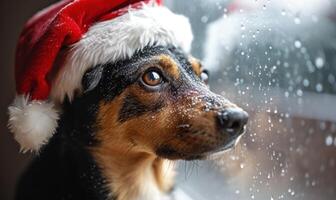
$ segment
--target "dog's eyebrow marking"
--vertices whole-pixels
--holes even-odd
[[[135,96],[131,95],[127,95],[124,99],[124,101],[122,107],[119,112],[118,121],[120,122],[124,122],[132,118],[138,117],[147,113],[153,113],[159,111],[164,105],[164,101],[162,100],[158,100],[157,102],[148,104],[148,105],[143,103]]]
[[[170,74],[174,79],[178,79],[180,74],[180,72],[178,66],[178,65],[175,60],[168,55],[162,54],[160,55],[159,56],[159,63],[161,67],[162,67],[164,71]]]
[[[195,72],[197,76],[200,76],[202,72],[202,66],[201,62],[197,59],[191,56],[190,56],[188,60],[190,63],[194,72]]]

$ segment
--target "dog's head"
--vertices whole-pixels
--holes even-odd
[[[170,159],[200,159],[212,153],[232,147],[244,131],[248,116],[243,110],[224,98],[211,92],[207,84],[208,80],[208,74],[197,59],[185,54],[182,50],[174,47],[159,47],[147,47],[138,52],[130,59],[113,63],[108,63],[97,66],[86,72],[83,81],[83,94],[80,98],[90,98],[97,106],[96,122],[97,131],[94,136],[97,141],[102,143],[102,146],[125,149],[153,154]]]

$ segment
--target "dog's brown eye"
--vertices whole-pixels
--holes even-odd
[[[162,83],[162,78],[158,71],[151,70],[151,71],[146,72],[142,77],[143,82],[148,85],[151,86],[156,86]]]
[[[200,79],[207,84],[208,84],[209,76],[209,74],[207,70],[203,70],[200,76]]]

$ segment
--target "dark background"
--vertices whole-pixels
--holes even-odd
[[[7,123],[8,117],[7,112],[7,108],[13,99],[15,94],[14,73],[14,64],[15,46],[21,30],[26,20],[30,18],[34,13],[52,3],[57,1],[47,0],[0,0],[0,38],[1,42],[0,53],[0,92],[1,90],[0,99],[0,199],[2,200],[13,199],[13,193],[17,179],[23,168],[26,166],[30,156],[18,153],[19,147],[7,129]]]

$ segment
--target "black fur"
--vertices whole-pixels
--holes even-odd
[[[57,131],[48,144],[42,149],[40,154],[34,159],[30,166],[24,174],[21,179],[18,186],[16,199],[21,200],[57,200],[64,199],[68,200],[73,199],[85,199],[89,200],[96,199],[107,199],[107,191],[105,187],[105,179],[101,176],[99,168],[87,149],[87,147],[98,144],[94,138],[95,128],[95,117],[97,108],[93,102],[95,102],[93,94],[81,99],[77,99],[71,104],[65,102],[64,109],[64,113],[61,117]]]
[[[144,114],[157,112],[158,111],[164,106],[164,102],[162,99],[153,104],[146,105],[142,103],[134,96],[127,96],[124,100],[123,105],[120,111],[119,112],[119,116],[118,120],[121,122],[124,122],[128,120],[129,119],[134,118],[140,116]]]
[[[112,101],[117,96],[122,93],[127,86],[136,82],[143,71],[142,66],[149,63],[148,59],[152,56],[160,54],[167,54],[178,60],[185,71],[190,74],[193,79],[199,79],[193,72],[185,54],[180,49],[172,47],[168,48],[164,47],[149,47],[136,53],[132,58],[114,63],[110,63],[104,64],[94,67],[85,74],[82,81],[84,94],[79,95],[71,102],[65,100],[63,107],[63,113],[58,123],[59,125],[55,134],[48,143],[35,158],[28,169],[24,173],[18,185],[16,196],[16,200],[66,200],[70,199],[93,200],[102,200],[107,199],[109,191],[106,187],[106,181],[102,175],[99,167],[87,149],[100,143],[95,138],[95,133],[99,128],[96,123],[98,107],[101,102],[107,102]],[[119,115],[119,120],[122,121],[150,112],[154,112],[160,109],[164,104],[160,100],[156,105],[145,106],[139,102],[136,98],[129,96],[125,101],[123,106]],[[188,86],[182,84],[185,75],[181,74],[181,80],[172,82],[166,89],[174,96],[179,88]]]

